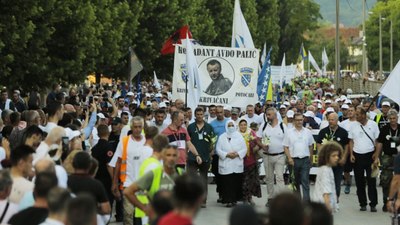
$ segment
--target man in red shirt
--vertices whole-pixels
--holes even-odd
[[[172,113],[171,118],[172,122],[168,127],[161,132],[164,135],[168,138],[170,145],[178,146],[177,147],[179,151],[179,155],[177,163],[177,167],[185,168],[187,157],[187,149],[195,155],[197,164],[201,164],[202,162],[201,158],[195,147],[192,143],[189,135],[186,129],[182,126],[184,121],[184,115],[182,111],[176,111]]]
[[[175,203],[175,209],[164,216],[160,220],[158,224],[161,225],[192,225],[192,222],[204,200],[205,196],[205,191],[204,184],[199,176],[194,174],[185,174],[175,179],[175,185],[173,189],[173,199]]]

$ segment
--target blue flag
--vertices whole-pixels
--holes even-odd
[[[262,105],[264,105],[266,100],[272,100],[272,93],[271,72],[271,64],[270,55],[272,50],[272,46],[267,55],[266,59],[264,63],[261,71],[258,77],[257,88],[257,93],[259,97],[259,100]]]

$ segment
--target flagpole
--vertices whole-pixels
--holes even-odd
[[[187,105],[188,91],[188,75],[186,76],[185,87],[185,108],[187,108],[187,107],[188,103]],[[187,67],[187,64],[186,65]]]
[[[369,106],[366,111],[368,113],[370,109],[374,103],[377,99],[380,93],[379,90],[377,93],[373,98]]]

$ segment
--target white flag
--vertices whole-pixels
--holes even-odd
[[[329,61],[325,48],[324,49],[322,53],[322,75],[326,75],[326,69],[329,62]]]
[[[267,54],[266,49],[266,43],[264,43],[263,50],[261,56],[261,65],[264,65],[264,63],[266,59]]]
[[[379,91],[382,95],[384,95],[389,98],[395,102],[400,105],[400,90],[399,86],[400,82],[400,61],[399,61],[388,77],[385,82],[381,87]]]
[[[161,89],[161,86],[157,78],[156,73],[157,72],[153,71],[154,75],[154,85],[156,89]]]
[[[309,57],[308,55],[309,59],[310,62],[316,70],[321,76],[322,72],[315,60],[312,55],[310,51],[308,51]]]
[[[241,10],[239,0],[235,0],[234,11],[233,19],[232,34],[231,47],[242,48],[255,48],[254,45],[250,32],[244,17]]]
[[[198,105],[200,100],[201,92],[201,88],[199,74],[198,66],[197,61],[194,54],[194,48],[192,43],[189,39],[187,34],[186,41],[186,60],[187,82],[187,106],[191,108],[193,112]]]
[[[286,67],[285,56],[285,52],[282,60],[281,68],[279,76],[280,76],[279,83],[281,90],[282,88],[284,77],[286,74]]]

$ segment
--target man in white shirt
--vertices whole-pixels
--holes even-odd
[[[367,113],[365,109],[361,107],[357,107],[356,112],[356,116],[358,123],[354,123],[350,129],[349,135],[350,143],[349,142],[350,150],[350,158],[354,165],[354,172],[357,189],[357,194],[360,206],[360,211],[367,211],[367,197],[365,189],[366,181],[368,186],[368,195],[370,202],[371,212],[377,212],[376,206],[377,204],[377,197],[376,178],[371,177],[371,166],[374,162],[375,159],[379,157],[376,153],[376,140],[379,135],[379,128],[377,124],[367,118]],[[365,172],[367,178],[363,177]]]
[[[153,126],[157,127],[159,132],[161,132],[170,125],[165,122],[166,117],[166,113],[164,109],[159,109],[155,111],[154,120],[150,121],[147,122],[148,126]]]
[[[253,105],[247,105],[246,110],[246,115],[243,116],[238,120],[245,119],[249,127],[252,122],[256,122],[259,126],[263,123],[263,118],[260,116],[256,114],[255,115],[255,110]]]
[[[15,214],[18,212],[18,205],[14,203],[10,202],[8,198],[11,192],[12,185],[13,183],[9,170],[0,170],[0,212],[4,215],[0,220],[0,224],[8,224],[9,219]]]
[[[284,167],[286,162],[286,158],[284,153],[284,149],[282,144],[284,139],[285,131],[287,129],[286,125],[278,121],[277,116],[277,110],[274,108],[268,108],[266,111],[266,115],[268,122],[262,132],[262,136],[263,140],[267,140],[268,145],[268,149],[263,152],[264,156],[264,165],[266,176],[267,191],[268,195],[268,200],[267,205],[269,205],[271,199],[284,189],[284,177],[283,179]],[[276,177],[276,188],[274,185],[274,173]]]
[[[63,118],[64,110],[64,108],[62,104],[58,102],[53,102],[48,105],[47,106],[48,117],[48,121],[46,125],[43,129],[43,131],[47,133],[47,134],[50,133],[53,128],[57,126],[58,122]]]
[[[144,122],[143,118],[137,116],[132,118],[131,124],[131,128],[132,134],[128,136],[122,137],[118,145],[115,153],[108,166],[115,168],[114,172],[112,188],[113,194],[117,197],[115,198],[120,198],[120,192],[118,189],[118,181],[121,180],[122,184],[120,190],[127,187],[134,182],[137,178],[136,176],[134,155],[136,150],[144,146],[146,139],[142,134],[142,130],[144,126]],[[124,197],[123,201],[124,209],[124,220],[125,224],[133,224],[133,214],[134,212],[133,207]]]
[[[294,128],[289,129],[284,138],[283,143],[285,153],[288,159],[289,167],[290,171],[294,170],[294,173],[296,185],[296,192],[300,195],[300,183],[302,186],[303,200],[307,201],[311,200],[310,199],[309,174],[312,163],[311,159],[313,155],[314,139],[312,134],[310,130],[303,127],[304,115],[297,112],[294,116]]]
[[[10,201],[17,204],[19,203],[25,193],[29,191],[33,191],[34,184],[26,178],[33,174],[32,169],[32,165],[34,149],[28,146],[24,145],[20,145],[11,152],[11,171],[10,169],[12,180],[13,178],[13,184],[10,196]]]

